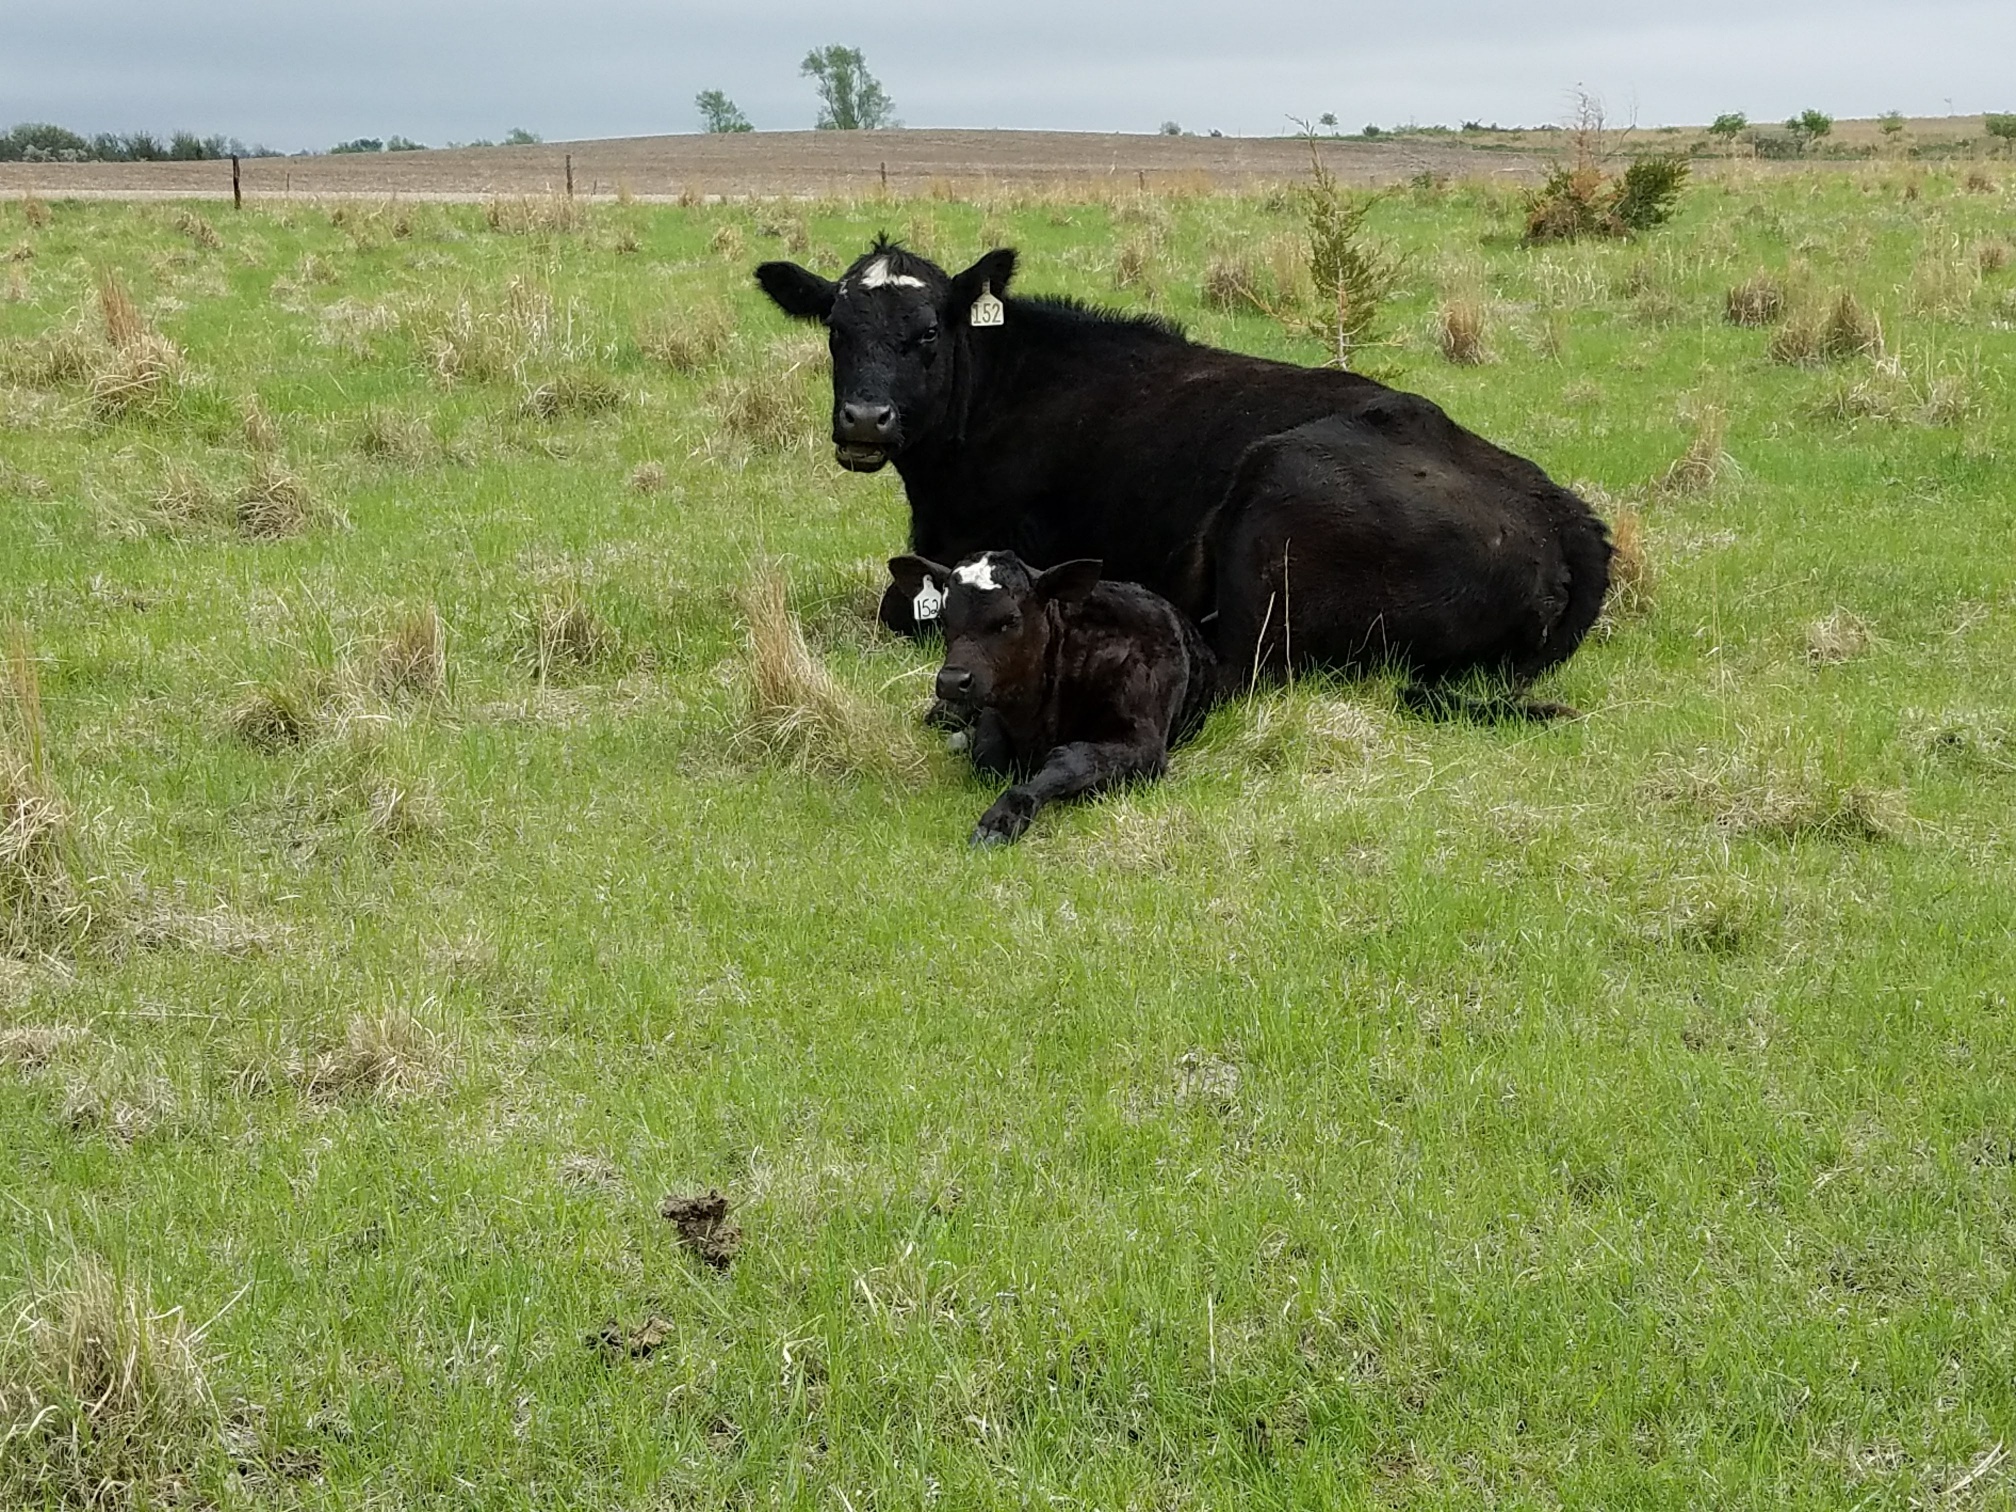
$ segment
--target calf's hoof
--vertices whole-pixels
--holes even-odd
[[[969,843],[975,847],[987,847],[1013,844],[1028,829],[1032,816],[1020,807],[1011,804],[1004,798],[984,813],[971,835]]]

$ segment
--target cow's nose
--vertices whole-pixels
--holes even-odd
[[[965,669],[948,666],[940,669],[936,679],[936,696],[949,703],[958,703],[964,701],[971,691],[973,680],[971,672]]]
[[[895,429],[896,417],[893,406],[869,402],[848,401],[841,403],[836,430],[836,441],[877,444],[888,441]]]

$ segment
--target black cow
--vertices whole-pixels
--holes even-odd
[[[986,552],[948,569],[915,554],[893,558],[889,564],[896,593],[940,601],[947,656],[936,680],[936,697],[969,729],[969,754],[980,771],[1020,778],[982,816],[971,838],[976,845],[1017,840],[1044,804],[1091,793],[1123,781],[1161,775],[1171,746],[1195,731],[1218,688],[1216,661],[1194,625],[1167,601],[1132,583],[1102,581],[1099,561],[1075,560],[1036,573],[1011,552]]]
[[[910,498],[912,550],[941,562],[1000,547],[1042,563],[1096,556],[1111,576],[1141,583],[1208,628],[1228,683],[1300,666],[1402,666],[1427,689],[1480,668],[1521,688],[1572,653],[1596,618],[1607,586],[1610,543],[1600,519],[1535,466],[1458,427],[1432,402],[1344,371],[1309,369],[1196,345],[1163,320],[1101,312],[1062,299],[1007,297],[1016,254],[997,248],[957,275],[881,239],[836,282],[786,261],[761,264],[755,276],[784,312],[827,324],[834,369],[833,435],[841,464],[863,472],[894,462]],[[917,631],[909,596],[892,587],[882,603],[882,621],[903,634]]]

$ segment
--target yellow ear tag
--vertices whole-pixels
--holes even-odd
[[[991,293],[991,283],[983,282],[983,290],[970,308],[969,324],[974,327],[999,327],[1004,324],[1005,310],[1002,301]]]

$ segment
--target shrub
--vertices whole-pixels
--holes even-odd
[[[1592,161],[1558,168],[1527,198],[1525,239],[1530,245],[1595,238],[1621,239],[1653,229],[1670,219],[1690,172],[1686,161],[1676,155],[1636,159],[1620,176],[1607,176]]]
[[[1990,113],[1985,118],[1985,128],[1989,136],[2007,143],[2009,150],[2016,151],[2016,114],[1998,113]]]

